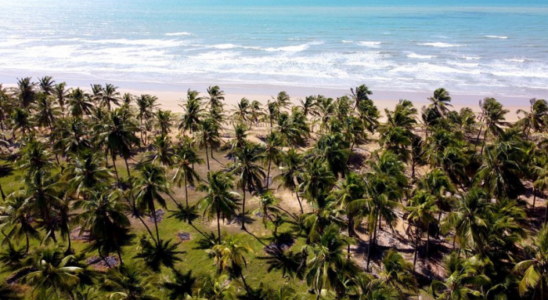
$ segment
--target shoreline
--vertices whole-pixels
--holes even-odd
[[[209,84],[197,82],[191,83],[168,82],[160,83],[107,80],[101,79],[96,80],[78,79],[53,74],[53,79],[60,82],[66,82],[68,88],[79,87],[89,92],[91,83],[97,83],[101,84],[110,83],[118,87],[119,94],[130,93],[134,95],[148,94],[158,96],[158,103],[162,109],[169,110],[175,113],[183,112],[180,105],[186,97],[187,89],[197,90],[201,96],[207,96],[206,89],[210,86],[219,85],[225,93],[225,103],[229,111],[244,97],[250,100],[257,100],[264,104],[269,100],[275,98],[280,91],[286,91],[291,98],[292,103],[298,104],[299,100],[311,95],[322,95],[333,98],[350,95],[350,86],[346,88],[312,87],[305,87],[249,83],[231,84]],[[508,109],[507,121],[514,122],[519,119],[516,110],[521,109],[529,110],[529,98],[548,98],[543,96],[510,96],[498,94],[472,94],[451,92],[453,109],[458,110],[464,107],[470,107],[474,112],[479,112],[479,100],[489,97],[494,97]],[[429,104],[428,98],[434,92],[398,91],[378,91],[371,87],[372,93],[371,98],[381,112],[381,120],[384,115],[384,109],[393,109],[400,99],[411,100],[420,113],[421,107]],[[16,77],[0,73],[0,82],[5,87],[14,87],[18,78],[30,76],[35,80],[44,74],[32,74]]]

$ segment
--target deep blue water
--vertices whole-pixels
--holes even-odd
[[[376,90],[407,91],[428,91],[443,85],[455,93],[493,93],[523,96],[544,95],[548,84],[548,1],[500,0],[421,1],[391,0],[386,1],[314,0],[243,1],[187,0],[97,0],[93,1],[73,0],[2,0],[0,24],[0,73],[19,77],[28,74],[61,74],[65,77],[123,81],[173,83],[247,83],[323,87],[348,87],[364,82]]]

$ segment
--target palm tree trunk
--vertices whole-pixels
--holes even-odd
[[[120,184],[119,174],[118,173],[115,161],[115,156],[114,151],[111,156],[114,170],[118,184]]]
[[[127,158],[124,157],[124,159],[125,163],[128,176],[128,178],[131,178],[130,169],[129,167]]]
[[[5,196],[1,183],[0,186],[0,194],[3,202],[4,200],[5,202]]]
[[[207,166],[207,170],[210,171],[209,157],[208,152],[208,148],[206,143],[205,145],[205,150],[206,158]]]
[[[152,232],[146,223],[142,218],[141,216],[137,216],[138,218],[145,227],[151,237],[155,243],[155,244],[159,244],[158,243],[154,237],[153,233]]]
[[[116,245],[117,249],[117,253],[119,261],[120,261],[120,265],[123,265],[123,260],[121,254],[120,247],[119,249],[118,245]]]
[[[71,242],[70,231],[67,233],[68,247],[66,251],[67,253],[71,253],[72,251],[71,246]]]
[[[369,268],[371,256],[371,252],[375,242],[376,238],[377,225],[377,221],[375,218],[374,223],[373,235],[370,234],[368,250],[367,258],[366,271],[367,271],[371,270]]]
[[[296,196],[300,207],[301,213],[302,215],[304,212],[302,205],[301,199],[300,199],[298,191],[295,191]]]
[[[188,196],[187,179],[187,175],[185,171],[184,176],[184,180],[185,194],[186,208],[190,207],[189,206],[188,201]]]
[[[426,252],[426,256],[428,262],[429,260],[429,248],[430,232],[430,221],[427,226],[427,237]]]
[[[480,153],[481,154],[483,154],[484,147],[486,142],[486,137],[488,132],[487,128],[484,133],[483,139],[482,146]]]
[[[418,254],[418,249],[420,236],[419,233],[419,229],[417,226],[415,232],[416,232],[415,249],[414,257],[413,262],[413,269],[415,272],[416,266],[416,265]]]
[[[532,209],[533,207],[533,213],[535,209],[536,199],[536,190],[534,184],[533,185],[533,192],[532,190],[533,196],[533,204]]]
[[[548,201],[546,201],[546,205],[545,218],[544,223],[545,225],[548,224]]]
[[[267,175],[265,179],[265,188],[268,188],[269,184],[271,166],[271,162],[272,162],[271,158],[269,156],[268,162]]]
[[[243,277],[243,272],[240,271],[240,276],[243,282],[244,286],[244,288],[247,290],[245,291],[249,293],[249,287],[246,281],[244,275]]]
[[[212,159],[215,159],[213,153],[213,149],[211,146],[210,151],[210,155]]]
[[[242,204],[241,221],[241,230],[245,230],[245,213],[246,195],[246,190],[245,188],[246,184],[244,184],[243,191],[243,200]]]
[[[153,216],[155,227],[157,238],[158,244],[162,243],[161,242],[159,235],[159,231],[157,221],[157,216],[155,206],[153,201],[152,204]]]
[[[220,245],[221,242],[221,236],[220,221],[221,215],[220,210],[221,209],[217,208],[217,225],[218,237],[218,241]]]

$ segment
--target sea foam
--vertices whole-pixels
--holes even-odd
[[[462,45],[457,44],[453,44],[441,42],[432,42],[430,43],[418,43],[418,45],[425,46],[429,46],[437,48],[446,48],[457,47],[461,47]]]

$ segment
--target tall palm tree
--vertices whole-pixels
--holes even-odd
[[[21,107],[26,108],[30,106],[30,105],[34,103],[35,95],[36,95],[35,88],[36,84],[32,82],[30,77],[25,77],[27,78],[18,79],[17,84],[16,93]]]
[[[113,175],[107,168],[103,167],[104,163],[101,155],[99,155],[90,151],[84,151],[72,156],[63,175],[63,179],[66,181],[68,186],[67,191],[74,194],[77,199],[81,193],[86,195],[102,184],[108,186],[111,181]]]
[[[161,133],[161,135],[167,135],[171,132],[172,120],[172,116],[171,111],[167,110],[168,111],[164,111],[160,109],[161,110],[158,110],[156,114],[157,122],[157,128],[159,128]]]
[[[246,191],[251,192],[262,189],[262,183],[265,176],[264,170],[258,163],[263,160],[264,152],[264,148],[260,145],[248,142],[244,144],[244,147],[237,152],[237,160],[233,167],[232,173],[236,175],[237,179],[237,186],[242,190],[243,194],[242,208],[241,213],[242,217],[241,224],[241,229],[245,231],[245,216],[246,212],[245,208],[246,200]]]
[[[267,134],[265,139],[265,143],[263,159],[267,167],[267,171],[264,186],[267,190],[271,182],[271,169],[272,163],[279,165],[281,161],[283,151],[281,150],[283,140],[281,139],[280,135],[275,132]]]
[[[124,118],[123,111],[120,109],[116,109],[111,111],[108,119],[103,123],[96,124],[96,132],[99,133],[97,138],[100,142],[104,143],[111,157],[114,169],[118,182],[120,181],[116,165],[116,158],[119,154],[124,160],[128,177],[131,177],[128,161],[132,154],[131,151],[133,147],[139,145],[140,140],[136,135],[138,128],[133,120]]]
[[[120,92],[117,91],[118,87],[115,86],[107,83],[101,90],[98,100],[100,105],[106,107],[108,111],[111,111],[113,105],[119,106],[120,104],[121,97],[120,96]]]
[[[75,202],[72,208],[80,212],[75,218],[80,225],[80,235],[85,231],[89,232],[90,244],[90,248],[98,251],[100,257],[109,265],[109,262],[105,259],[112,251],[117,253],[120,264],[123,264],[122,254],[122,246],[128,245],[131,237],[130,230],[130,222],[126,214],[130,208],[122,200],[121,192],[117,190],[113,191],[107,190],[103,192],[99,191],[93,191],[87,199],[80,199]]]
[[[157,245],[161,243],[158,226],[158,217],[156,211],[156,203],[162,208],[166,209],[167,205],[163,195],[164,194],[170,195],[171,192],[167,181],[165,171],[163,167],[149,163],[144,162],[139,165],[137,169],[140,172],[133,182],[135,205],[140,211],[144,211],[149,213],[154,221],[156,232],[156,240],[151,233],[151,238],[155,241]]]
[[[213,86],[208,87],[207,91],[208,95],[208,103],[210,110],[211,111],[219,109],[221,109],[223,105],[223,101],[225,100],[225,96],[224,91],[220,89],[220,87],[216,85],[216,86],[211,87]]]
[[[246,124],[250,119],[251,112],[250,111],[250,103],[248,99],[244,97],[237,103],[234,110],[232,114],[232,119],[237,123]]]
[[[93,104],[91,103],[91,99],[89,95],[79,88],[71,90],[68,96],[68,103],[70,114],[74,117],[82,117],[85,115],[90,115]]]
[[[280,181],[280,185],[278,187],[283,187],[295,193],[299,204],[300,209],[302,214],[304,213],[301,200],[299,194],[299,187],[302,182],[302,174],[304,165],[304,161],[303,156],[299,152],[294,149],[289,149],[288,151],[282,154],[281,161],[280,174],[273,178],[275,179],[273,180]]]
[[[408,202],[405,209],[408,213],[407,220],[409,224],[408,233],[410,236],[415,235],[415,250],[413,262],[413,270],[415,270],[418,253],[418,248],[424,232],[427,232],[427,241],[426,252],[428,258],[430,234],[429,236],[430,223],[431,224],[437,221],[433,214],[438,210],[435,204],[435,197],[424,190],[419,190]],[[411,224],[415,228],[415,232],[411,232]]]
[[[433,96],[427,99],[431,102],[430,107],[430,108],[434,109],[439,115],[444,116],[450,110],[447,108],[453,106],[449,103],[451,102],[451,97],[448,91],[443,88],[439,88],[434,91]]]
[[[189,208],[188,199],[188,185],[196,186],[196,183],[200,178],[198,174],[195,170],[193,166],[196,164],[201,164],[205,161],[199,157],[195,150],[192,146],[192,141],[188,138],[184,138],[182,142],[175,147],[175,165],[176,171],[173,177],[173,182],[179,187],[184,185],[185,191],[185,195],[186,207]]]
[[[143,133],[145,133],[145,138],[147,131],[144,125],[144,121],[148,121],[148,120],[153,118],[153,111],[156,107],[158,98],[156,96],[152,96],[148,94],[143,94],[136,98],[136,103],[138,111],[137,115],[139,119],[141,132],[141,141],[146,145],[146,139],[147,138],[143,139]]]
[[[179,130],[182,130],[184,134],[187,130],[193,133],[199,130],[204,117],[204,109],[202,105],[202,98],[198,96],[198,92],[190,89],[187,92],[187,100],[181,105],[184,110],[180,122],[178,126]]]
[[[41,92],[47,96],[52,95],[55,91],[55,80],[53,80],[53,77],[49,76],[45,76],[43,77],[38,79],[38,86]]]
[[[174,163],[175,159],[174,154],[174,149],[170,137],[165,135],[158,135],[154,140],[150,146],[151,150],[147,152],[146,156],[146,160],[149,162],[156,163],[160,164],[167,168],[171,168]]]
[[[61,113],[60,108],[55,105],[54,99],[44,96],[38,96],[34,105],[33,104],[34,112],[33,116],[35,124],[41,127],[46,127],[53,131],[53,125],[58,117],[59,117]]]
[[[205,149],[207,169],[210,170],[209,156],[213,154],[213,149],[218,148],[221,142],[219,130],[216,123],[213,119],[207,118],[201,122],[195,134],[195,139],[200,149]]]
[[[527,247],[527,259],[515,264],[514,271],[522,276],[519,285],[519,292],[522,297],[533,291],[531,299],[545,299],[548,294],[548,227],[544,226],[538,233],[537,237],[533,241],[531,247]]]
[[[365,84],[363,84],[353,89],[352,87],[351,90],[352,97],[355,103],[354,108],[359,107],[362,102],[370,101],[369,96],[373,94]]]
[[[305,117],[311,116],[314,117],[317,113],[317,98],[314,96],[306,96],[304,100],[300,99],[299,102],[300,102],[302,111]]]
[[[530,100],[530,112],[520,109],[517,110],[517,114],[524,116],[515,124],[522,127],[525,134],[526,139],[529,139],[532,130],[538,132],[543,130],[546,126],[545,120],[545,116],[548,115],[548,103],[543,99],[538,99],[534,98]]]
[[[307,284],[312,288],[317,295],[316,299],[320,299],[323,290],[334,291],[339,299],[345,294],[346,290],[345,281],[355,275],[357,271],[357,267],[353,261],[345,259],[344,250],[345,243],[339,234],[337,227],[332,225],[325,229],[318,242],[307,247],[311,257],[307,263],[308,267],[307,272],[305,276]]]
[[[210,218],[215,216],[217,220],[218,241],[221,242],[221,234],[220,223],[221,219],[230,219],[235,215],[239,200],[239,195],[235,192],[231,191],[234,187],[232,181],[232,177],[228,174],[221,171],[208,172],[207,179],[208,183],[202,183],[196,190],[203,192],[207,194],[199,200],[199,204],[204,210],[204,216]]]
[[[15,132],[19,130],[21,131],[22,136],[26,136],[28,131],[32,130],[32,123],[29,112],[25,109],[23,108],[15,107],[10,117],[12,125],[12,133],[15,138]]]
[[[500,135],[503,131],[502,126],[507,126],[508,124],[505,120],[505,115],[510,111],[503,109],[503,105],[494,98],[485,98],[482,105],[483,117],[485,125],[485,130],[482,145],[481,152],[483,155],[483,151],[487,137],[487,134],[490,133],[496,137]]]

